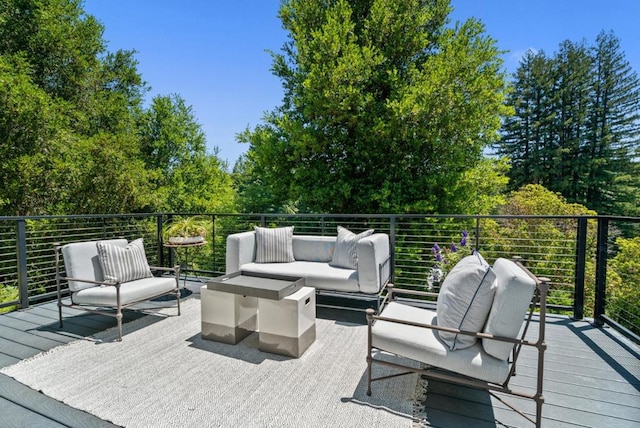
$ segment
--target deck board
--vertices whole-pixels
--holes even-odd
[[[609,328],[597,328],[585,321],[576,321],[562,317],[549,317],[546,336],[548,347],[545,360],[543,426],[556,428],[603,427],[640,428],[640,348]],[[58,310],[55,303],[43,303],[26,310],[0,315],[0,367],[7,366],[52,348],[115,326],[115,318],[64,308],[64,327],[58,328]],[[494,428],[500,426],[531,427],[530,423],[486,392],[430,380],[425,403],[427,418],[425,425],[436,427],[453,427],[466,426]],[[5,376],[0,375],[0,426],[25,426],[114,427],[110,423],[60,403]],[[511,385],[531,390],[535,384],[537,362],[534,349],[529,348],[519,357],[517,375],[511,380]],[[536,405],[532,400],[500,395],[532,416]],[[334,310],[330,313],[318,307],[318,317],[340,317],[340,311]],[[139,313],[126,311],[125,322],[144,316]],[[360,322],[365,320],[360,312],[347,312],[351,322],[355,316]],[[535,319],[530,330],[530,338],[535,338],[537,323]],[[12,422],[6,423],[9,416]]]
[[[7,376],[0,374],[0,426],[5,427],[75,427],[98,428],[108,428],[115,427],[115,425],[82,411],[70,407],[41,393],[27,387]]]

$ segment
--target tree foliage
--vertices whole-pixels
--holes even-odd
[[[80,0],[8,0],[0,3],[0,157],[4,160],[0,165],[0,214],[18,215],[41,214],[115,213],[165,209],[202,211],[229,208],[233,202],[230,177],[216,153],[207,154],[205,137],[189,106],[177,95],[156,97],[146,109],[143,103],[148,88],[138,72],[134,51],[122,50],[111,52],[106,50],[102,24],[83,11]]]
[[[573,305],[575,279],[574,274],[576,249],[576,237],[577,223],[576,219],[561,219],[560,216],[591,216],[597,213],[579,204],[569,202],[561,195],[536,184],[530,184],[509,193],[505,198],[505,202],[498,211],[499,215],[514,216],[542,216],[538,218],[520,218],[516,217],[497,220],[488,218],[483,223],[483,241],[480,245],[482,253],[495,254],[501,257],[520,256],[527,262],[527,266],[536,274],[552,279],[548,304],[569,306]],[[586,252],[586,271],[588,272],[585,284],[585,312],[593,311],[594,293],[596,238],[596,228],[595,220],[588,220],[588,226]]]
[[[640,307],[638,303],[640,299],[640,287],[638,287],[638,278],[640,278],[640,237],[629,239],[619,237],[616,241],[617,254],[609,261],[607,280],[607,302],[606,313],[636,334],[640,334]]]
[[[583,204],[603,214],[617,214],[636,215],[640,212],[636,203],[640,195],[640,180],[638,176],[640,141],[640,80],[625,58],[618,39],[612,33],[601,33],[591,48],[583,42],[576,43],[565,40],[552,58],[541,52],[529,52],[520,63],[507,103],[514,108],[515,115],[505,119],[500,153],[509,157],[512,163],[510,174],[512,188],[516,189],[527,183],[541,184],[550,189],[559,192],[570,201]]]
[[[273,73],[281,79],[285,93],[283,104],[265,116],[264,124],[242,134],[239,140],[251,143],[247,160],[253,164],[249,167],[260,180],[251,185],[268,186],[280,205],[295,203],[300,209],[327,212],[371,212],[454,211],[465,204],[460,196],[469,192],[450,193],[445,190],[460,182],[464,172],[478,164],[484,147],[495,140],[501,114],[506,112],[503,102],[504,77],[500,70],[501,61],[493,40],[486,36],[482,25],[473,19],[447,28],[450,6],[448,0],[404,0],[400,1],[340,0],[324,2],[309,0],[292,0],[281,3],[280,16],[290,38],[279,54],[273,54]]]

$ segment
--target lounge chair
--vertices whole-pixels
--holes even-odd
[[[141,238],[128,244],[127,239],[113,239],[111,240],[75,242],[61,246],[55,245],[56,280],[59,314],[59,326],[63,327],[62,307],[70,307],[95,312],[117,318],[118,340],[122,341],[122,310],[136,304],[168,294],[175,295],[177,306],[177,314],[180,315],[179,267],[169,268],[148,266]],[[70,299],[63,299],[63,285],[66,281],[70,294]],[[170,273],[170,276],[153,276],[152,271]],[[63,262],[67,275],[61,274]]]
[[[439,294],[449,291],[449,301],[435,293],[397,289],[391,285],[384,300],[381,313],[377,316],[372,309],[367,310],[368,330],[367,375],[368,381],[367,394],[371,395],[371,382],[412,373],[419,373],[425,378],[474,387],[485,390],[540,428],[542,414],[544,353],[546,349],[545,331],[546,301],[549,279],[537,278],[519,262],[500,258],[495,263],[492,269],[496,279],[484,280],[486,286],[482,292],[473,279],[469,279],[465,285],[464,275],[458,275],[459,293],[451,293],[446,277]],[[537,377],[534,391],[517,390],[510,387],[509,382],[515,373],[517,360],[523,346],[534,347],[537,351]],[[536,401],[536,412],[534,420],[494,393],[496,391]],[[462,319],[456,329],[446,320],[457,313],[468,317],[478,303],[485,306],[481,311],[487,317],[477,316],[474,327]],[[403,372],[372,379],[372,364],[380,364],[397,368]],[[526,337],[534,309],[539,306],[538,334],[536,340],[527,340]],[[389,358],[381,359],[381,351],[419,362],[419,368],[412,367]],[[463,310],[454,307],[465,297],[459,295],[476,288],[476,292],[463,302]],[[425,299],[439,297],[434,311]],[[412,297],[411,301],[400,297],[404,295]],[[447,313],[442,313],[446,304]],[[452,295],[457,302],[451,302]]]

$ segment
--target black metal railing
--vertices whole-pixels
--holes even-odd
[[[296,234],[333,235],[338,224],[358,232],[370,228],[389,234],[392,247],[392,274],[394,283],[405,288],[424,289],[430,282],[432,270],[436,262],[433,246],[438,243],[443,261],[438,264],[446,270],[466,249],[475,248],[490,262],[499,257],[522,256],[533,273],[551,278],[549,309],[579,319],[592,316],[597,324],[607,323],[633,335],[640,334],[640,320],[637,307],[640,279],[615,270],[623,266],[620,244],[639,239],[640,218],[596,216],[499,216],[433,215],[362,215],[348,214],[332,215],[310,214],[198,214],[210,220],[210,233],[207,245],[192,252],[188,269],[191,274],[214,276],[225,272],[226,237],[232,233],[249,230],[254,226],[275,226],[294,225]],[[25,308],[33,303],[53,298],[55,291],[53,256],[54,243],[122,237],[129,239],[143,237],[148,258],[152,264],[167,266],[176,263],[176,253],[163,246],[162,227],[175,216],[185,216],[191,213],[155,213],[149,214],[0,217],[0,311]],[[467,247],[460,245],[463,230],[468,233]]]

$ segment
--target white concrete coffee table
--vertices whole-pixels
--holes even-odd
[[[239,272],[215,278],[201,288],[202,322],[202,337],[205,339],[235,344],[256,330],[259,332],[259,348],[263,351],[296,357],[300,357],[315,340],[316,333],[315,326],[315,288],[304,286],[304,278],[264,276]]]

